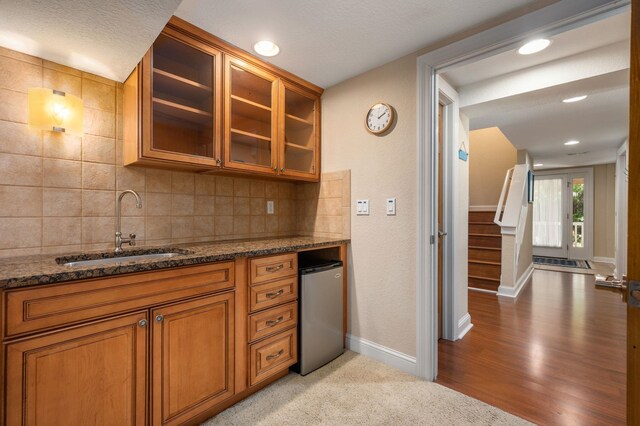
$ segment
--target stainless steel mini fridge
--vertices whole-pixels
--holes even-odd
[[[299,362],[293,369],[301,374],[305,375],[328,363],[343,353],[343,265],[341,261],[327,261],[310,265],[301,264],[299,271],[300,294],[299,299],[299,331],[298,346]]]

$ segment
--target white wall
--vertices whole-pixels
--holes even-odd
[[[351,213],[351,235],[348,304],[348,333],[355,339],[363,339],[411,356],[416,355],[416,248],[417,244],[416,191],[416,55],[410,55],[327,89],[322,96],[322,166],[324,172],[351,169],[352,206]],[[380,101],[390,103],[397,111],[397,122],[394,129],[385,136],[378,137],[367,133],[364,124],[365,114],[372,105]],[[368,199],[370,204],[370,216],[356,216],[353,205],[357,199]],[[387,197],[397,197],[397,216],[386,216],[384,206]]]

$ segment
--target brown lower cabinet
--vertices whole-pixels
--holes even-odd
[[[234,293],[230,292],[157,308],[152,311],[152,416],[154,425],[176,425],[184,423],[193,417],[208,411],[234,394]]]
[[[144,425],[146,418],[146,395],[148,322],[146,311],[132,314],[13,342],[6,345],[6,403],[5,407],[6,425],[80,425],[85,424],[108,425]]]
[[[2,343],[0,362],[3,382],[0,387],[0,424],[45,426],[94,425],[175,425],[198,424],[287,374],[289,367],[297,362],[297,329],[298,319],[297,288],[297,252],[252,258],[240,257],[230,261],[55,284],[9,289],[1,291],[0,324]],[[340,255],[345,261],[346,245],[341,244]]]

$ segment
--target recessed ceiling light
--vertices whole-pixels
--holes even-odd
[[[542,51],[550,45],[551,41],[547,39],[537,39],[527,43],[521,47],[517,52],[522,55],[527,55],[536,53]]]
[[[540,167],[544,165],[543,163],[538,163],[534,164],[534,167]]]
[[[576,145],[580,143],[580,141],[575,140],[571,140],[566,142],[565,141],[564,145]]]
[[[280,47],[272,41],[264,40],[258,42],[254,44],[254,50],[260,55],[270,57],[277,55],[280,51]]]
[[[587,98],[587,95],[580,95],[582,96],[578,96],[569,98],[563,100],[564,103],[571,103],[581,101]]]

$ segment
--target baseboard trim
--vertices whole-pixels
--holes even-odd
[[[472,212],[480,212],[491,211],[495,212],[499,206],[495,205],[475,205],[473,206],[469,206],[469,211]]]
[[[346,334],[346,345],[348,349],[376,360],[410,374],[417,375],[417,367],[416,358],[384,346],[353,335]]]
[[[478,292],[494,294],[497,294],[497,291],[493,290],[483,289],[482,288],[468,287],[468,290]]]
[[[473,326],[471,322],[471,317],[469,313],[467,313],[459,320],[458,325],[458,330],[456,340],[460,340],[461,339],[470,331]]]
[[[596,262],[614,264],[615,266],[616,261],[614,258],[602,257],[594,257],[593,256],[592,261]]]
[[[517,281],[515,288],[505,287],[501,285],[498,289],[497,295],[507,297],[513,298],[517,298],[521,291],[524,287],[533,273],[534,269],[533,261],[527,268],[527,269]]]

